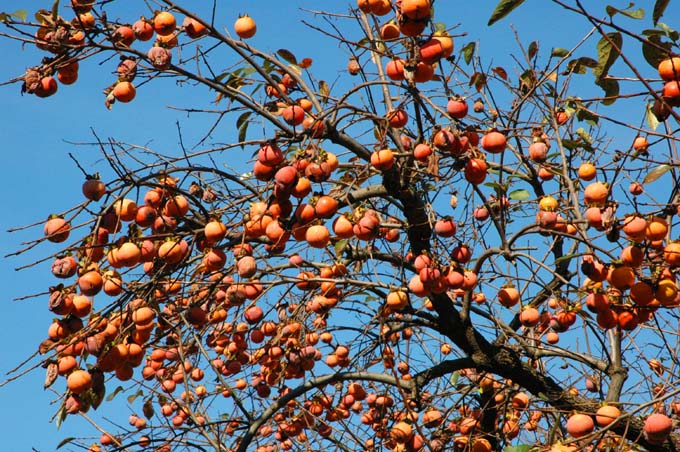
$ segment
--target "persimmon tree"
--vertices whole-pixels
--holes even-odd
[[[91,108],[135,109],[135,94],[169,77],[198,92],[192,111],[216,114],[211,130],[226,123],[233,132],[226,145],[162,151],[95,137],[112,179],[88,175],[82,186],[83,201],[38,225],[35,242],[18,253],[41,247],[56,279],[45,302],[55,317],[31,362],[16,373],[44,368],[47,387],[61,396],[57,422],[79,414],[92,422],[93,430],[67,443],[90,450],[257,450],[527,451],[532,450],[678,450],[678,313],[678,156],[675,136],[680,102],[678,33],[660,20],[670,2],[658,0],[649,11],[564,0],[551,1],[593,27],[576,46],[541,52],[537,44],[519,45],[514,68],[493,66],[461,32],[443,21],[446,3],[423,0],[360,0],[344,6],[330,1],[313,14],[330,19],[326,28],[307,24],[309,35],[341,47],[351,58],[338,64],[342,80],[332,85],[315,76],[314,55],[298,60],[293,49],[268,52],[248,43],[257,32],[256,15],[229,18],[197,15],[190,2],[127,2],[138,17],[116,17],[112,1],[76,0],[35,12],[2,13],[3,37],[43,49],[45,57],[15,79],[25,94],[62,96],[58,86],[78,83],[79,73],[102,77],[88,66],[108,65],[114,73]],[[128,395],[130,410],[109,423],[95,421],[92,414],[121,392]],[[524,7],[519,0],[503,0],[495,7],[489,25]]]

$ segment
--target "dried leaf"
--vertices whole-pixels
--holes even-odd
[[[76,439],[75,437],[68,437],[64,439],[57,445],[56,450],[57,450],[66,445],[70,443]]]
[[[306,69],[310,67],[312,64],[313,60],[310,58],[305,58],[299,63],[299,67],[303,68],[301,69]]]
[[[45,389],[50,387],[56,380],[58,376],[58,364],[53,362],[47,365],[44,386]]]
[[[473,86],[474,85],[478,93],[479,92],[480,92],[486,84],[486,75],[482,73],[478,72],[475,72],[471,77],[469,82],[469,86]]]
[[[493,72],[504,80],[507,80],[508,76],[507,72],[501,67],[499,66],[495,68],[494,67]]]
[[[55,344],[54,340],[49,339],[45,339],[45,340],[41,342],[39,346],[38,351],[40,354],[44,354],[48,352]]]
[[[528,51],[528,55],[529,59],[532,59],[537,55],[538,51],[538,45],[537,41],[532,41],[529,46]]]
[[[326,102],[327,98],[330,93],[330,89],[328,84],[324,80],[320,80],[322,81],[319,81],[319,93],[321,97],[322,102]]]

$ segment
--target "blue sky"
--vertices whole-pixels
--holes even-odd
[[[92,148],[75,146],[69,142],[86,142],[92,140],[91,127],[102,137],[114,137],[122,141],[151,145],[158,149],[177,149],[176,121],[180,121],[188,138],[199,136],[210,125],[200,118],[190,122],[183,113],[170,110],[165,106],[207,106],[212,99],[210,93],[202,97],[187,87],[177,89],[170,83],[162,93],[155,83],[140,87],[136,101],[127,105],[115,105],[112,111],[104,109],[102,89],[112,82],[115,67],[110,60],[98,67],[99,59],[81,65],[81,80],[73,86],[60,86],[58,94],[48,99],[19,94],[19,84],[0,86],[0,135],[2,159],[0,188],[5,197],[0,222],[0,254],[4,256],[22,247],[21,243],[42,234],[42,226],[10,234],[6,232],[10,228],[42,221],[51,213],[63,210],[81,201],[80,186],[84,178],[66,154],[73,153],[89,173],[102,169],[99,152]],[[490,28],[485,25],[495,2],[441,1],[437,2],[437,19],[450,25],[462,23],[453,33],[467,31],[470,36],[456,40],[457,47],[473,39],[481,41],[480,52],[487,64],[503,66],[513,74],[509,53],[518,53],[511,26],[515,26],[524,46],[533,40],[541,40],[541,52],[547,52],[550,47],[571,47],[588,30],[587,25],[543,0],[529,0],[513,15]],[[12,301],[17,297],[43,292],[54,282],[45,263],[17,273],[14,269],[56,251],[56,246],[44,245],[23,255],[0,261],[0,317],[5,321],[0,333],[0,373],[4,374],[32,353],[45,335],[51,319],[45,295],[22,301]],[[347,53],[332,42],[320,37],[299,22],[302,17],[314,20],[310,15],[293,8],[293,4],[312,9],[320,7],[317,1],[280,2],[261,0],[255,1],[226,1],[217,15],[229,30],[239,13],[248,12],[258,23],[259,33],[250,43],[270,52],[284,46],[300,57],[314,58],[313,68],[331,82],[346,67]],[[48,421],[57,408],[49,405],[54,395],[42,390],[43,373],[39,370],[0,389],[3,408],[0,412],[0,424],[4,433],[2,449],[7,451],[52,450],[62,437],[73,435],[84,424],[76,418],[69,419],[59,432]],[[13,78],[38,61],[42,54],[30,47],[0,39],[0,53],[6,57],[0,68],[0,82]],[[26,1],[4,0],[0,10],[11,11],[25,7]],[[128,6],[118,7],[119,15],[133,21],[141,14]],[[234,128],[223,125],[216,133],[217,141],[228,141]],[[323,3],[342,11],[340,0]],[[665,17],[677,17],[677,11],[668,10]],[[624,8],[627,2],[611,2]],[[639,122],[640,115],[633,112],[634,121]]]

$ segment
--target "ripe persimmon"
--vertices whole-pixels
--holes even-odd
[[[612,405],[604,405],[598,409],[596,413],[596,422],[599,427],[605,427],[613,423],[615,419],[621,415],[621,411],[616,407]]]
[[[386,171],[390,169],[394,165],[395,159],[393,152],[389,149],[381,149],[383,150],[374,151],[371,155],[371,163],[374,167],[380,171]]]
[[[197,20],[193,18],[189,17],[185,17],[183,21],[183,28],[185,32],[190,38],[195,39],[199,38],[203,36],[208,33],[207,27]]]
[[[329,243],[330,239],[330,234],[328,230],[325,226],[321,225],[314,225],[309,227],[305,233],[305,239],[310,246],[316,248],[323,248]]]
[[[592,417],[585,414],[576,413],[569,417],[568,421],[567,419],[566,429],[569,434],[575,438],[579,438],[589,434],[594,430],[594,423]]]
[[[326,219],[332,218],[338,210],[338,201],[334,198],[330,196],[326,195],[321,195],[314,206],[314,210],[317,217],[321,218]]]
[[[664,442],[673,429],[673,422],[669,417],[661,413],[654,413],[648,417],[645,421],[643,430],[646,438],[651,444],[660,444]]]
[[[86,198],[93,201],[99,201],[103,197],[106,192],[106,185],[98,177],[88,176],[86,180],[82,186],[82,192],[85,197]]]
[[[401,13],[409,19],[414,20],[420,20],[429,18],[431,14],[431,5],[430,0],[402,0],[400,9]]]
[[[112,36],[114,42],[122,44],[127,47],[131,46],[134,41],[136,37],[134,31],[131,27],[126,25],[121,26],[117,27]]]
[[[68,239],[70,232],[71,228],[69,223],[64,219],[58,216],[50,216],[44,226],[44,235],[50,242],[59,243],[63,242]]]
[[[113,96],[120,102],[125,103],[132,101],[136,95],[136,89],[132,83],[128,81],[121,81],[115,85],[112,92]]]
[[[665,246],[663,253],[665,262],[670,266],[675,267],[680,266],[680,242],[670,242]]]
[[[392,21],[391,21],[384,24],[380,29],[380,35],[383,40],[388,41],[398,39],[400,35],[399,27]]]
[[[499,303],[505,307],[509,308],[515,305],[519,302],[520,298],[520,293],[514,286],[510,285],[500,289],[497,296]]]
[[[252,37],[256,34],[257,28],[255,21],[248,15],[244,14],[237,19],[234,25],[235,33],[242,39],[248,39]]]
[[[473,158],[468,161],[465,166],[464,171],[464,175],[466,180],[471,183],[476,185],[480,184],[485,180],[487,173],[487,166],[484,160],[479,158]]]
[[[386,74],[391,80],[398,81],[404,80],[405,77],[404,72],[404,64],[402,60],[398,58],[389,61],[386,65],[385,70]]]
[[[91,388],[92,384],[92,376],[87,370],[78,369],[71,372],[67,378],[67,388],[72,392],[79,395],[82,394]]]
[[[481,140],[481,145],[483,149],[490,153],[496,154],[504,151],[507,144],[507,140],[505,136],[501,133],[497,131],[490,131],[483,136]]]
[[[468,111],[468,104],[464,99],[460,98],[453,98],[448,101],[446,108],[447,112],[452,118],[457,119],[462,119],[467,115]]]
[[[154,29],[153,25],[144,19],[140,19],[133,23],[132,28],[136,38],[140,41],[148,41],[153,37]]]
[[[123,221],[130,221],[134,220],[138,209],[136,202],[131,199],[127,198],[123,198],[118,200],[114,202],[113,207],[115,213],[118,218]]]
[[[284,108],[281,115],[285,122],[291,125],[295,125],[296,126],[302,124],[305,118],[305,110],[301,106],[295,105],[291,105]]]
[[[158,35],[163,36],[171,35],[175,32],[176,26],[176,20],[175,16],[171,13],[167,11],[162,11],[155,15],[153,19],[153,25],[154,29]]]
[[[580,179],[586,181],[590,181],[594,179],[596,175],[596,168],[593,164],[589,162],[585,162],[580,165],[578,169],[578,175]]]
[[[396,128],[401,128],[405,126],[408,122],[408,115],[405,110],[401,109],[396,109],[387,113],[386,117],[390,126]]]
[[[607,186],[601,182],[597,181],[592,183],[585,187],[584,192],[584,202],[589,206],[603,206],[609,194],[609,190]]]
[[[673,58],[668,58],[661,61],[658,66],[658,72],[660,76],[664,81],[679,80],[680,78],[680,57],[671,57]]]

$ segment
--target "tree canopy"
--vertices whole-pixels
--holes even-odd
[[[60,443],[75,450],[224,451],[332,450],[469,451],[678,450],[678,289],[680,204],[677,139],[680,74],[677,31],[662,21],[671,1],[657,0],[648,10],[566,0],[549,1],[590,28],[574,46],[549,48],[518,38],[512,66],[500,65],[465,33],[469,24],[446,23],[455,7],[441,0],[365,0],[323,3],[298,25],[322,53],[332,47],[347,58],[337,62],[336,79],[321,78],[316,55],[297,55],[295,49],[259,49],[250,40],[259,33],[256,11],[228,18],[215,14],[219,3],[195,6],[190,1],[57,1],[41,10],[0,13],[1,37],[42,50],[41,59],[14,80],[24,95],[68,97],[65,88],[83,77],[100,77],[105,90],[90,108],[135,110],[141,90],[192,90],[192,105],[181,109],[208,125],[196,142],[185,143],[180,124],[176,150],[91,135],[105,177],[83,171],[82,193],[72,207],[35,226],[35,240],[15,254],[42,252],[33,264],[50,262],[54,286],[35,289],[55,316],[33,358],[14,373],[44,369],[46,387],[59,394],[57,425],[79,414],[92,423],[92,431]],[[535,2],[500,0],[484,26],[502,26]],[[92,420],[114,399],[127,396],[129,411],[103,422]]]

